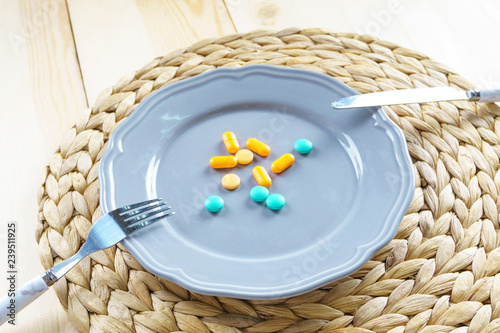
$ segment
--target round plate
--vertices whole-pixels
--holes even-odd
[[[108,148],[101,161],[99,171],[101,207],[104,213],[121,206],[150,198],[161,197],[171,205],[176,214],[125,239],[122,243],[146,269],[198,293],[251,299],[268,299],[285,297],[308,291],[357,270],[379,249],[392,239],[412,198],[415,187],[413,169],[403,135],[397,126],[378,107],[337,111],[329,107],[333,100],[358,93],[336,79],[313,71],[262,65],[251,65],[233,69],[217,69],[165,87],[149,96],[111,135]],[[215,170],[209,167],[210,157],[218,155],[229,155],[222,142],[222,134],[227,131],[234,131],[242,147],[248,138],[255,137],[271,146],[271,154],[264,158],[259,156],[249,165],[227,170]],[[269,192],[283,194],[287,204],[279,211],[271,211],[264,204],[251,201],[249,190],[256,185],[251,168],[262,164],[274,180]],[[293,153],[297,161],[279,176],[270,171],[271,162],[286,153]],[[209,213],[204,207],[205,197],[218,194],[225,200],[225,206],[218,214]],[[232,192],[221,187],[221,177],[230,172],[238,174],[241,179],[241,186]],[[296,153],[293,148],[296,139],[307,138],[313,142],[314,149],[307,155]]]

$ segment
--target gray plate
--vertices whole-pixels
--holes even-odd
[[[251,65],[235,69],[217,69],[165,87],[144,100],[129,118],[113,132],[99,168],[101,207],[104,213],[120,206],[149,198],[162,197],[174,208],[176,215],[123,241],[124,246],[150,271],[194,291],[206,294],[252,299],[273,299],[302,293],[356,271],[379,249],[392,239],[412,198],[415,186],[413,169],[403,135],[394,123],[378,107],[338,111],[330,107],[331,102],[342,97],[358,93],[339,81],[312,71],[263,65]],[[243,146],[247,138],[255,137],[269,144],[272,150],[267,158],[258,157],[249,165],[229,170],[240,176],[242,183],[235,191],[225,190],[219,183],[228,170],[214,170],[209,167],[210,157],[217,155],[228,155],[220,139],[224,131],[233,131]],[[296,155],[296,163],[280,175],[271,174],[274,181],[269,192],[284,194],[287,204],[277,213],[249,199],[249,191],[255,184],[252,175],[252,167],[262,164],[268,171],[272,162],[286,152]],[[225,207],[217,214],[209,213],[204,207],[204,199],[211,195],[220,195],[225,201]],[[293,151],[294,141],[306,137],[315,144],[312,152],[304,156]]]

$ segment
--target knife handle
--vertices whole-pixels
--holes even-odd
[[[480,90],[479,91],[479,101],[482,102],[499,102],[500,100],[500,89],[482,89]]]

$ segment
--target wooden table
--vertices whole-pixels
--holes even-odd
[[[139,68],[155,57],[189,45],[202,39],[258,29],[280,29],[288,27],[319,27],[339,31],[370,34],[422,52],[434,59],[449,66],[478,86],[500,86],[500,46],[498,42],[500,3],[493,0],[464,1],[440,0],[359,0],[355,2],[346,0],[215,0],[193,1],[169,0],[2,0],[0,4],[0,76],[0,153],[1,159],[0,208],[0,271],[5,272],[0,281],[0,294],[7,291],[7,222],[17,222],[17,285],[44,271],[38,259],[34,232],[37,221],[37,194],[44,168],[65,134],[80,117],[87,117],[87,107],[93,104],[100,92],[123,76]],[[17,316],[17,326],[3,325],[0,332],[76,332],[53,291],[49,291]]]

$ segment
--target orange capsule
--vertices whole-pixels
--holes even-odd
[[[271,166],[271,170],[275,173],[281,173],[293,164],[295,160],[295,158],[293,154],[287,153],[282,156],[273,162]]]
[[[232,132],[225,132],[222,137],[224,142],[225,146],[229,153],[234,153],[238,152],[239,148],[239,144],[237,139],[234,133]]]
[[[270,154],[271,149],[268,145],[254,138],[249,138],[246,143],[246,147],[255,153],[262,156],[266,156]]]
[[[257,166],[253,168],[252,172],[255,179],[260,186],[269,187],[271,186],[272,182],[271,178],[263,166]]]
[[[210,166],[215,169],[226,168],[232,168],[236,166],[237,164],[237,160],[235,156],[215,156],[210,159]]]

